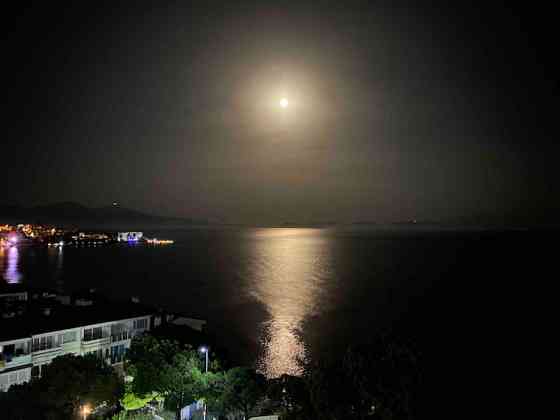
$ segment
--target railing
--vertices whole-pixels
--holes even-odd
[[[17,354],[5,354],[2,356],[0,356],[0,370],[9,367],[14,367],[26,364],[31,363],[32,357],[31,353],[19,353]]]
[[[17,353],[1,354],[0,357],[0,362],[11,363],[9,362],[16,361],[22,357],[30,356],[31,353],[19,352],[15,352]]]
[[[109,337],[109,334],[104,332],[101,334],[93,334],[88,336],[84,336],[84,337],[82,341],[84,342],[88,342],[96,340],[98,340]]]
[[[59,343],[53,343],[49,345],[49,343],[40,343],[40,344],[32,346],[32,352],[34,352],[52,349],[57,349],[61,347],[61,344]]]
[[[119,333],[111,335],[111,342],[116,342],[126,340],[131,338],[132,336],[132,331],[124,331]]]

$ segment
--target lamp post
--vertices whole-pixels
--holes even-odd
[[[205,372],[208,373],[208,360],[209,356],[208,355],[209,351],[208,347],[204,346],[201,346],[199,350],[200,352],[205,354]]]
[[[201,346],[199,349],[200,352],[205,354],[205,372],[208,373],[208,362],[209,354],[208,356],[209,350],[207,346]],[[206,402],[204,400],[204,409],[203,416],[204,420],[206,420],[207,408]]]
[[[86,419],[87,414],[89,414],[90,410],[88,406],[86,405],[85,404],[82,408],[83,418],[83,420],[87,420]]]

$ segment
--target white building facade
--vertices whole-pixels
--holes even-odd
[[[140,240],[143,236],[143,232],[118,232],[117,236],[117,240],[120,242],[135,242]]]
[[[114,366],[122,363],[126,352],[130,347],[132,338],[149,330],[151,315],[144,315],[123,319],[104,322],[68,329],[52,331],[25,337],[0,342],[0,391],[7,391],[11,385],[27,382],[33,377],[39,377],[44,366],[48,364],[55,358],[66,354],[83,355],[92,353],[109,364]]]

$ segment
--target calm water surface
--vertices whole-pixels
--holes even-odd
[[[413,338],[424,344],[447,337],[448,344],[465,346],[467,342],[457,332],[460,328],[477,329],[480,336],[501,318],[492,308],[497,299],[503,298],[515,290],[504,274],[521,271],[529,265],[521,256],[528,247],[526,233],[444,232],[366,229],[264,229],[199,230],[170,230],[145,233],[177,241],[171,246],[151,247],[147,246],[67,247],[62,249],[21,247],[0,250],[0,272],[4,282],[68,290],[92,287],[116,297],[139,296],[143,301],[208,319],[211,332],[228,348],[238,361],[254,363],[269,376],[300,373],[299,359],[306,360],[318,351],[340,351],[348,344],[365,340],[380,329],[400,327],[407,328]]]

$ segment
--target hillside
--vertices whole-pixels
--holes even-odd
[[[49,223],[65,225],[100,225],[117,224],[126,225],[147,224],[206,224],[206,221],[196,221],[191,219],[166,217],[148,214],[131,209],[119,206],[112,206],[95,208],[85,206],[79,203],[73,202],[60,202],[47,205],[28,207],[13,205],[0,205],[0,222],[19,223]]]

